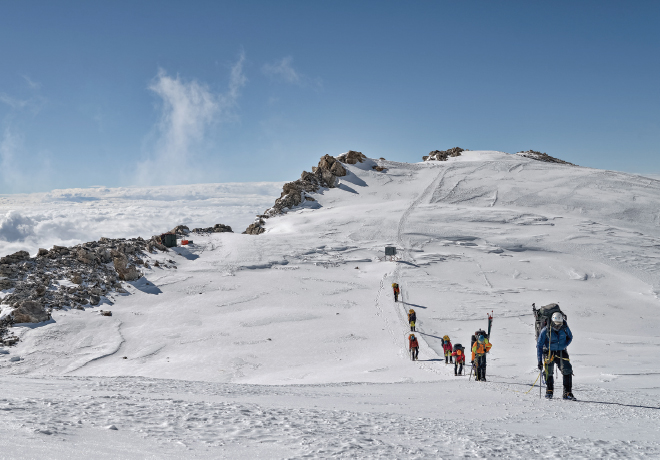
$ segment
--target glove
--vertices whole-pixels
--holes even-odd
[[[541,371],[543,369],[543,365],[541,361],[539,361],[538,364],[538,369]]]
[[[470,363],[473,365],[474,364],[474,360],[473,359]]]

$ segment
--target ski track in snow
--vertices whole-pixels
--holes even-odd
[[[657,358],[660,291],[659,182],[629,174],[554,165],[496,152],[468,152],[444,163],[405,164],[380,160],[385,172],[373,171],[370,163],[347,166],[352,193],[336,188],[315,193],[319,209],[301,209],[267,220],[267,232],[257,237],[237,234],[195,235],[191,258],[172,252],[179,270],[145,268],[145,278],[160,289],[157,296],[126,285],[131,295],[115,296],[112,318],[99,316],[96,309],[55,311],[51,323],[14,329],[22,340],[0,357],[0,458],[450,458],[660,458],[660,409]],[[570,349],[577,402],[539,399],[531,305],[559,302],[576,337]],[[453,365],[445,365],[439,338],[446,334],[464,345],[492,309],[495,314],[487,384],[453,376]],[[407,349],[407,308],[416,309],[420,359],[412,364]],[[396,244],[402,257],[398,262],[382,262],[383,246]],[[396,281],[401,285],[401,300],[394,304],[390,284]],[[124,198],[100,204],[107,210],[126,202]],[[199,213],[216,220],[209,201]],[[58,204],[65,216],[81,206]],[[206,185],[185,190],[216,190]],[[39,246],[37,231],[29,244]],[[5,197],[2,206],[17,208]]]

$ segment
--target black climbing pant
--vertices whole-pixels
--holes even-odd
[[[482,354],[480,355],[476,355],[475,360],[475,371],[477,380],[486,380],[486,354]]]
[[[544,369],[546,380],[547,390],[554,391],[554,365],[557,364],[558,368],[563,376],[563,384],[565,392],[572,392],[572,366],[570,362],[568,353],[565,349],[560,351],[551,351],[550,358],[545,364]]]
[[[418,359],[419,349],[419,347],[412,347],[411,350],[412,359],[414,360]]]
[[[463,371],[463,364],[461,363],[456,362],[455,365],[455,375],[462,375]]]

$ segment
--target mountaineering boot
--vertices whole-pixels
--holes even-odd
[[[568,374],[563,376],[563,384],[564,388],[563,395],[563,399],[568,400],[576,400],[572,393],[572,374]]]
[[[553,397],[553,390],[546,390],[545,398],[548,399],[552,399]]]

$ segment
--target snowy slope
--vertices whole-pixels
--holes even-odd
[[[30,328],[18,326],[21,342],[0,358],[1,409],[8,415],[0,430],[29,445],[50,430],[52,439],[73,440],[89,454],[134,458],[180,456],[186,448],[189,456],[262,458],[320,457],[415,458],[471,456],[528,458],[542,451],[549,457],[639,457],[660,455],[657,363],[660,281],[660,181],[635,175],[545,163],[514,155],[485,151],[469,152],[448,161],[413,164],[379,161],[386,171],[373,171],[373,161],[347,166],[349,173],[336,187],[314,195],[321,207],[296,209],[269,220],[263,235],[219,234],[195,238],[195,246],[168,254],[153,254],[153,260],[176,260],[178,269],[151,268],[141,280],[127,285],[130,295],[113,297],[112,317],[101,317],[92,309],[54,312],[51,323]],[[531,304],[560,303],[576,338],[569,349],[575,373],[574,394],[586,402],[538,401],[538,387],[530,389],[537,373]],[[495,316],[487,383],[467,382],[441,360],[440,338],[445,334],[466,345],[492,309]],[[410,362],[405,348],[407,308],[416,309],[421,342],[420,362]],[[384,245],[397,245],[402,260],[382,261]],[[401,284],[404,302],[394,304],[390,286],[395,280]],[[73,455],[65,441],[58,441],[53,459]],[[119,428],[115,436],[98,428],[112,424]],[[132,436],[137,433],[148,436],[146,442]]]

